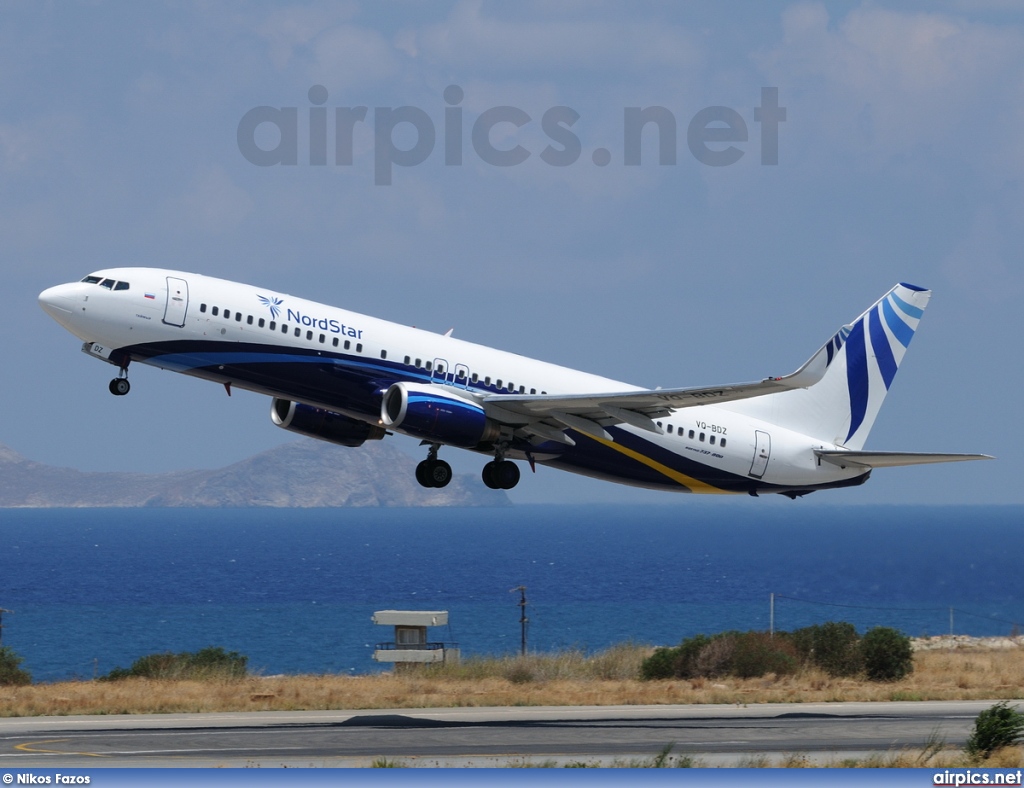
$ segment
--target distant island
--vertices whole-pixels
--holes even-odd
[[[111,472],[86,472],[33,462],[0,444],[0,508],[162,507],[398,507],[421,506],[503,506],[511,504],[503,491],[488,490],[476,476],[456,475],[444,489],[424,489],[414,479],[415,460],[385,442],[371,442],[356,450],[305,438],[219,469],[168,472],[155,474]]]

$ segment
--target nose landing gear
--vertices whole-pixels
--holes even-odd
[[[453,473],[450,465],[446,462],[437,458],[439,444],[431,443],[428,450],[428,458],[417,465],[415,475],[418,482],[421,486],[428,488],[444,488],[451,480]]]
[[[127,377],[127,368],[123,366],[118,377],[110,381],[108,388],[111,393],[116,396],[123,396],[129,393],[131,387]]]

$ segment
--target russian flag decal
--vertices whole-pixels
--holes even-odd
[[[150,299],[155,299],[155,294],[145,293],[145,298]]]

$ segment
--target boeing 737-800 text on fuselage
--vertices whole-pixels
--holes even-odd
[[[519,459],[635,486],[694,493],[779,493],[795,497],[817,490],[863,484],[875,467],[980,459],[987,455],[864,451],[864,443],[930,297],[930,291],[900,283],[830,339],[794,374],[752,383],[694,388],[649,390],[502,351],[251,286],[195,274],[152,268],[118,268],[98,271],[77,282],[51,287],[38,296],[44,311],[84,342],[83,351],[120,369],[109,388],[115,396],[129,393],[128,364],[136,361],[273,397],[270,414],[275,424],[301,434],[354,448],[395,431],[422,440],[429,448],[415,475],[424,487],[444,487],[452,476],[450,465],[437,457],[440,446],[462,447],[494,457],[482,467],[486,486],[509,490],[520,480]]]

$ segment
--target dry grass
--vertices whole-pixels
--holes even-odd
[[[641,661],[651,650],[636,646],[621,646],[588,658],[579,652],[491,660],[471,659],[458,666],[442,666],[384,675],[259,677],[230,681],[166,681],[131,679],[113,682],[76,682],[0,688],[0,716],[289,710],[560,705],[622,705],[705,703],[737,704],[775,702],[868,701],[1024,698],[1024,649],[996,651],[927,651],[915,653],[915,671],[903,681],[882,684],[851,678],[833,678],[817,670],[806,670],[792,676],[745,679],[640,681],[635,678]]]

